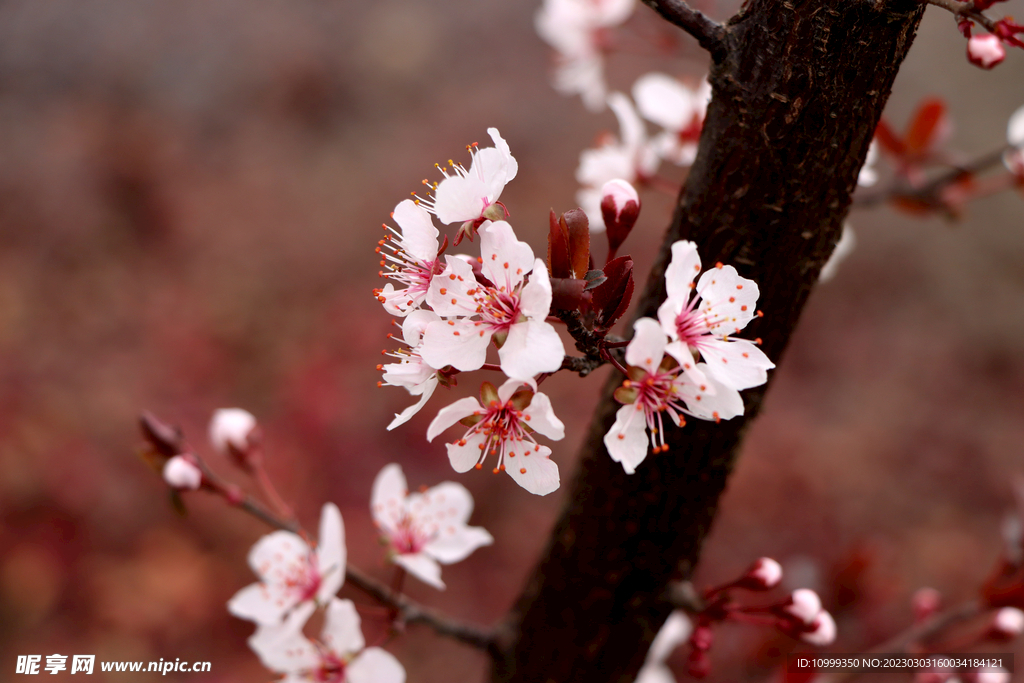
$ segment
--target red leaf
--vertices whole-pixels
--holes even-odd
[[[590,261],[590,239],[589,222],[585,212],[581,209],[577,208],[564,213],[561,222],[565,227],[568,237],[569,247],[568,245],[571,277],[578,278],[583,278],[588,269]]]
[[[913,117],[904,140],[907,153],[913,155],[917,155],[928,151],[936,142],[946,125],[946,107],[943,101],[937,98],[932,98],[924,101],[919,105]]]
[[[630,302],[634,287],[634,282],[632,276],[633,263],[630,256],[622,256],[611,261],[605,266],[604,273],[607,280],[593,290],[593,307],[596,314],[595,321],[595,328],[605,330],[611,328],[614,324],[626,311]]]
[[[565,278],[570,277],[569,245],[567,232],[564,221],[557,218],[553,209],[550,212],[550,223],[548,239],[548,264],[549,274],[554,278]]]

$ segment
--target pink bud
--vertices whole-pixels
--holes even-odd
[[[1011,607],[1004,607],[996,612],[989,627],[987,636],[992,639],[1005,641],[1014,639],[1024,631],[1024,612],[1017,608]]]
[[[751,567],[743,578],[740,583],[744,587],[756,590],[766,590],[776,587],[781,581],[783,572],[781,566],[776,560],[766,557],[761,557]]]
[[[179,490],[189,490],[193,491],[199,489],[202,482],[202,472],[187,456],[178,455],[171,458],[165,463],[162,474],[166,483],[173,488]]]
[[[985,69],[991,69],[1005,59],[1006,53],[1001,41],[997,36],[990,34],[975,35],[968,39],[967,54],[969,61],[973,64]]]
[[[835,639],[837,631],[835,621],[829,612],[821,610],[814,619],[810,629],[800,634],[801,640],[815,646],[826,646],[831,644]]]
[[[614,179],[604,184],[601,191],[602,199],[611,199],[616,215],[620,215],[628,203],[632,201],[639,206],[640,200],[637,192],[631,184],[623,179]]]
[[[256,426],[256,419],[251,413],[239,408],[232,408],[228,409],[218,409],[212,417],[209,428],[209,438],[215,449],[222,453],[228,454],[231,448],[244,453],[249,447],[249,435]]]
[[[782,610],[787,614],[794,617],[804,624],[809,626],[813,626],[815,618],[822,612],[822,607],[820,599],[816,592],[810,589],[802,588],[794,591],[791,595],[789,601],[782,606]]]
[[[689,641],[694,650],[705,651],[711,648],[713,641],[713,632],[710,626],[706,623],[698,623],[690,637]]]
[[[618,248],[629,234],[639,216],[640,202],[638,194],[631,184],[621,178],[606,182],[601,190],[602,197],[601,206],[602,215],[607,231],[607,238],[609,242],[609,261],[614,256]]]
[[[928,587],[924,587],[917,590],[911,598],[911,604],[914,615],[915,621],[920,622],[928,618],[937,612],[941,607],[941,594],[936,589]]]

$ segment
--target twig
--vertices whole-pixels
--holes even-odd
[[[947,10],[952,13],[958,18],[964,18],[976,21],[991,33],[995,34],[997,30],[995,22],[981,12],[975,9],[972,2],[961,2],[957,0],[924,0],[928,3]]]
[[[566,356],[562,361],[561,370],[568,370],[578,374],[581,378],[586,376],[605,363],[604,359],[598,358],[570,356]]]
[[[682,0],[642,0],[645,4],[657,12],[662,17],[671,23],[679,27],[695,38],[701,46],[710,53],[714,61],[719,62],[725,57],[728,51],[725,28]]]

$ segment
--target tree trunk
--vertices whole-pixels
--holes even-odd
[[[913,0],[752,0],[725,26],[726,49],[709,73],[713,94],[695,162],[638,308],[637,316],[653,316],[665,297],[664,274],[673,241],[694,240],[706,268],[721,260],[759,284],[764,318],[748,326],[747,337],[761,336],[765,353],[778,363],[820,270],[838,239],[867,149],[896,75],[912,41],[925,6]],[[631,682],[643,661],[649,644],[671,609],[664,596],[671,580],[687,579],[695,566],[749,421],[757,414],[767,385],[745,392],[746,416],[717,424],[692,418],[683,429],[668,428],[669,452],[650,456],[630,476],[606,454],[602,441],[618,407],[611,394],[623,378],[611,377],[588,433],[573,490],[541,559],[504,628],[492,681]]]

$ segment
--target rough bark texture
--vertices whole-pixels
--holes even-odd
[[[746,336],[763,338],[765,353],[778,362],[809,294],[837,240],[867,148],[898,69],[912,41],[924,7],[913,0],[753,0],[726,26],[727,53],[710,70],[714,94],[700,143],[700,150],[637,312],[652,317],[665,295],[663,278],[671,243],[682,238],[696,241],[705,266],[724,261],[759,283],[764,319],[749,326]],[[612,378],[590,428],[570,500],[555,527],[546,552],[511,614],[499,644],[493,681],[570,682],[633,681],[653,637],[670,611],[663,594],[669,581],[689,577],[718,506],[747,423],[757,414],[766,386],[745,392],[746,416],[718,424],[691,419],[684,429],[668,429],[669,452],[649,457],[630,477],[606,454],[602,441],[618,407],[610,395],[622,378]]]

